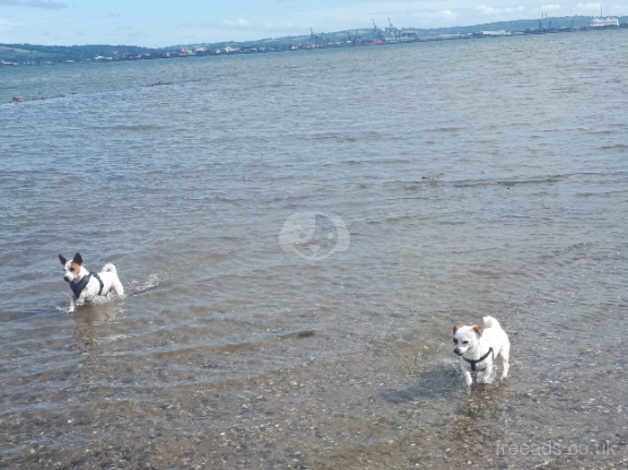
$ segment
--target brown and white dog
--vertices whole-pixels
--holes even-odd
[[[73,296],[69,312],[73,312],[78,307],[91,302],[100,297],[106,299],[112,290],[119,296],[124,296],[124,289],[117,273],[116,267],[111,263],[105,264],[99,273],[89,272],[83,265],[83,259],[78,251],[74,256],[72,260],[68,260],[60,254],[58,256],[60,261],[64,268],[64,280],[69,283],[73,293]]]
[[[510,344],[508,336],[496,319],[487,315],[483,319],[483,326],[459,324],[453,327],[453,335],[454,351],[461,359],[460,363],[467,388],[473,384],[473,375],[478,383],[492,383],[496,375],[496,358],[501,356],[502,364],[501,380],[508,377]]]

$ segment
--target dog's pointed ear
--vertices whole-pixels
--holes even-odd
[[[78,251],[74,256],[72,262],[78,264],[78,265],[82,265],[83,261],[82,257]]]
[[[453,328],[453,334],[455,334],[457,330],[463,326],[464,326],[463,324],[459,323],[460,324],[456,324]]]
[[[475,325],[474,324],[473,329],[478,335],[479,336],[481,336],[483,332],[483,327],[479,325]]]
[[[62,265],[63,265],[64,267],[67,262],[67,260],[63,255],[59,254],[58,257]]]

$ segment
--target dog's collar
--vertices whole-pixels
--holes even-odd
[[[97,273],[89,273],[77,282],[74,281],[69,284],[73,292],[76,299],[78,299],[80,295],[84,289],[88,284],[93,275],[98,281],[100,285],[98,296],[102,295],[103,287],[104,289],[104,284],[100,277],[99,277]]]
[[[493,349],[491,346],[485,355],[476,360],[469,359],[463,356],[462,357],[463,359],[471,365],[471,370],[473,371],[477,371],[477,364],[478,364],[485,360],[488,356],[492,354],[494,360],[494,354]],[[480,369],[483,370],[485,369]]]

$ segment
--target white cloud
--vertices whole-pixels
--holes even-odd
[[[62,9],[67,8],[67,4],[61,1],[55,0],[0,0],[0,6],[4,5],[9,6],[15,6],[28,7],[50,9]]]
[[[521,12],[525,11],[524,7],[520,5],[511,7],[496,7],[489,5],[481,4],[476,7],[477,11],[484,15],[491,16],[509,14]]]
[[[541,11],[548,13],[556,12],[557,11],[561,9],[561,5],[559,4],[546,4],[541,6]]]
[[[595,15],[599,14],[601,6],[601,3],[591,2],[579,2],[576,6],[579,13],[587,14],[590,15],[594,14]]]
[[[464,11],[460,9],[464,2],[470,0],[392,0],[388,1],[376,0],[354,0],[353,3],[331,6],[324,6],[318,5],[312,8],[302,7],[286,13],[285,19],[290,21],[299,26],[300,31],[309,30],[310,25],[315,30],[325,30],[329,31],[359,28],[371,28],[374,19],[378,27],[385,27],[388,23],[388,17],[396,27],[430,27],[451,25],[453,21],[457,21]]]
[[[232,19],[227,19],[223,20],[223,25],[230,28],[239,29],[246,29],[250,27],[251,23],[247,20],[243,18],[236,18],[238,19],[230,20]]]
[[[0,33],[12,31],[16,26],[16,24],[8,20],[0,18]]]

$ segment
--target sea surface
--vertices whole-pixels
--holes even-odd
[[[627,468],[626,322],[628,296],[628,30],[621,30],[238,56],[0,68],[0,468],[356,468]],[[475,323],[488,313],[498,318],[512,338],[511,376],[504,383],[465,392],[452,350],[451,327],[457,322]],[[125,298],[68,312],[70,295],[56,254],[71,256],[78,250],[91,271],[113,261],[127,290]]]

